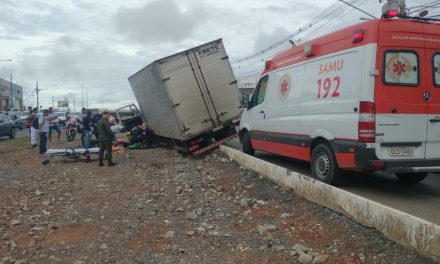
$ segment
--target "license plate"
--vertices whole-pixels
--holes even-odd
[[[395,147],[390,147],[388,148],[388,152],[390,156],[413,156],[414,154],[414,147],[402,146],[393,146]]]

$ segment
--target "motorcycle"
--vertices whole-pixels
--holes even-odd
[[[69,142],[74,140],[76,136],[77,133],[81,133],[80,132],[79,124],[76,119],[72,119],[68,121],[66,127],[66,137]]]

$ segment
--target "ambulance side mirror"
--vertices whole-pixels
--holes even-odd
[[[439,68],[438,67],[434,67],[434,70],[435,72],[439,72]]]

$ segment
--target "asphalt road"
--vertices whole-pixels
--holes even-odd
[[[18,130],[17,128],[16,133],[16,138],[30,137],[28,128],[23,128],[22,130]],[[1,142],[8,140],[12,140],[7,136],[5,137],[0,137],[0,142]]]
[[[388,175],[381,173],[362,173],[348,172],[346,175],[340,188],[353,193],[396,209],[403,211],[431,222],[440,225],[440,174],[432,173],[423,181],[417,184],[411,184],[409,185],[400,183],[394,175]],[[256,151],[256,157],[274,164],[281,166],[311,177],[310,164],[292,159]],[[237,138],[224,144],[230,147],[241,150],[241,145]]]

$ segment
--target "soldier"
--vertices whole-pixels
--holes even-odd
[[[106,152],[106,154],[108,162],[108,166],[113,166],[117,164],[118,163],[113,162],[112,159],[112,132],[110,128],[110,124],[108,118],[109,120],[110,115],[108,110],[104,109],[102,112],[102,116],[100,120],[99,120],[97,124],[97,128],[99,136],[98,140],[99,146],[99,166],[104,166],[103,162],[104,152]]]

